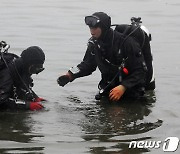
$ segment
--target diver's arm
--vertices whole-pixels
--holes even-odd
[[[0,110],[15,110],[15,111],[20,109],[21,110],[33,110],[42,108],[42,107],[39,100],[37,101],[36,99],[34,102],[31,100],[27,100],[19,99],[19,97],[17,93],[18,89],[21,89],[15,87],[12,79],[10,75],[8,70],[6,69],[5,69],[1,71],[0,77],[2,82],[0,82]],[[35,96],[35,93],[34,94]],[[25,95],[24,96],[25,98]]]
[[[97,66],[95,58],[95,55],[93,54],[94,50],[94,46],[91,44],[89,44],[84,57],[82,62],[76,66],[71,68],[69,71],[71,74],[72,72],[72,76],[74,79],[77,78],[87,76],[91,74],[96,70]]]
[[[8,110],[6,109],[10,110],[25,109],[26,109],[26,103],[24,101],[18,100],[16,99],[18,98],[15,92],[15,87],[13,87],[13,83],[11,79],[10,80],[6,80],[5,85],[4,83],[4,88],[3,85],[0,89],[0,109],[3,110]],[[8,77],[7,75],[6,77]]]
[[[71,68],[70,69],[66,74],[59,77],[57,81],[60,86],[65,86],[68,82],[72,82],[75,79],[81,77],[87,76],[91,74],[96,70],[97,66],[95,58],[95,55],[93,53],[94,48],[92,44],[89,44],[84,57],[82,62],[76,66]]]
[[[0,83],[0,109],[14,109],[16,108],[16,104],[14,99],[10,97],[16,97],[14,96],[13,95],[13,81],[11,77],[8,69],[6,68],[2,70],[1,69],[0,76],[0,80],[1,78]]]
[[[18,99],[18,95],[17,97],[16,93],[14,93],[12,88],[13,88],[12,86],[8,85],[7,84],[7,89],[4,91],[2,92],[1,90],[0,99],[0,110],[8,110],[6,109],[11,110],[38,110],[43,108],[43,105],[39,102],[44,101],[38,97],[34,101],[30,101],[26,100]],[[12,96],[9,94],[13,93],[15,94],[12,95]]]

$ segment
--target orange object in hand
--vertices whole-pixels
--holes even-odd
[[[109,96],[110,100],[114,101],[118,101],[122,96],[126,90],[126,88],[122,85],[118,85],[120,86],[117,86],[111,90]]]

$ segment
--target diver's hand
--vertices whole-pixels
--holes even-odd
[[[73,80],[72,79],[70,72],[69,74],[69,72],[67,73],[66,74],[61,76],[57,79],[57,83],[61,86],[63,87],[68,83]]]
[[[126,88],[122,85],[118,85],[120,86],[117,86],[111,90],[109,96],[110,100],[114,101],[118,101],[122,96],[126,90]]]
[[[40,110],[44,108],[44,106],[39,102],[29,102],[28,104],[28,108],[33,111],[38,110]]]

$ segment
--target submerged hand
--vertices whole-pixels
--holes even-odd
[[[122,96],[126,90],[126,88],[122,85],[118,85],[120,86],[117,86],[111,90],[109,96],[110,100],[114,101],[118,101]]]

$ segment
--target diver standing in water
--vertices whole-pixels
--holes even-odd
[[[37,96],[33,90],[32,91],[33,84],[33,80],[31,77],[32,74],[37,74],[43,71],[44,70],[43,66],[45,59],[45,55],[43,51],[40,47],[36,46],[32,46],[26,49],[22,52],[20,57],[14,54],[10,53],[7,52],[6,47],[8,50],[8,45],[7,45],[4,41],[0,42],[1,49],[0,56],[0,110],[15,110],[15,111],[19,109],[28,110],[39,110],[44,108],[40,101],[44,101],[44,99]]]
[[[74,79],[92,74],[96,69],[98,67],[101,73],[102,78],[98,86],[99,92],[95,97],[98,101],[103,96],[107,96],[113,101],[117,101],[123,98],[129,98],[136,99],[144,95],[147,83],[146,77],[147,67],[142,53],[142,49],[139,43],[135,39],[131,37],[127,37],[123,34],[111,29],[111,18],[106,13],[102,12],[95,12],[94,14],[85,17],[85,23],[89,26],[92,37],[89,40],[87,49],[84,57],[82,62],[76,66],[71,68],[66,74],[59,77],[57,81],[60,86],[64,86],[68,83],[73,81]],[[156,88],[154,86],[152,89]]]

